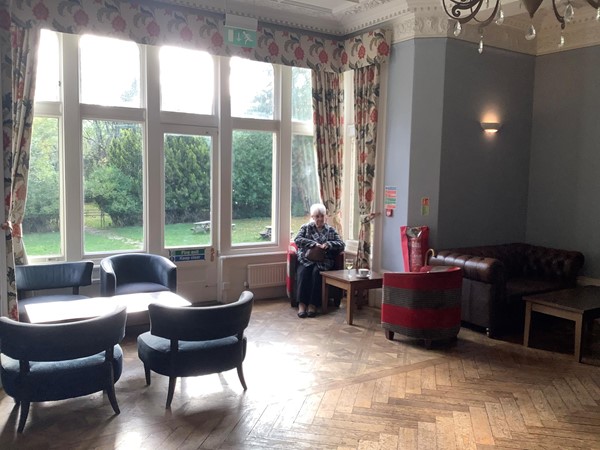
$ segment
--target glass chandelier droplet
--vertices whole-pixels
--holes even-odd
[[[536,31],[534,25],[532,24],[530,24],[528,28],[527,32],[525,36],[526,40],[530,41],[531,40],[535,39],[536,35]]]
[[[455,37],[458,37],[460,34],[462,30],[462,26],[461,26],[460,22],[457,21],[455,25],[453,33]]]
[[[502,9],[500,5],[497,12],[497,13],[495,17],[495,23],[498,25],[502,25],[505,17]]]
[[[597,10],[596,15],[596,21],[599,21],[600,23],[600,6]]]
[[[565,44],[565,39],[562,33],[561,33],[559,42],[558,47],[559,48],[563,48]]]
[[[574,16],[574,9],[571,3],[569,3],[566,8],[565,11],[564,19],[566,23],[568,23],[572,21]]]
[[[484,48],[483,37],[482,35],[479,42],[478,51],[479,52],[477,53],[482,54]]]

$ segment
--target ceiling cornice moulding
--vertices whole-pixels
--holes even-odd
[[[453,33],[454,21],[448,18],[439,0],[366,0],[325,2],[320,3],[312,1],[306,5],[299,0],[156,0],[162,2],[223,14],[227,12],[257,19],[262,22],[339,37],[351,35],[378,27],[393,29],[392,42],[400,42],[416,38],[445,37],[455,39]],[[503,0],[502,6],[506,14],[505,22],[502,26],[490,25],[484,29],[484,46],[491,46],[527,54],[538,55],[584,47],[600,45],[600,23],[594,20],[596,11],[579,0],[572,0],[576,6],[574,20],[566,26],[564,33],[565,45],[559,49],[560,29],[551,9],[545,2],[536,13],[533,21],[538,32],[536,40],[526,41],[524,37],[527,27],[532,22],[519,0]],[[457,39],[478,43],[480,38],[477,25],[463,25],[463,31]],[[332,9],[331,5],[341,5]]]

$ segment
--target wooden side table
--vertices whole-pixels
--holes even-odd
[[[346,291],[347,295],[347,323],[352,326],[354,301],[354,292],[357,290],[365,290],[378,288],[382,288],[383,276],[376,272],[371,271],[369,277],[363,278],[357,277],[355,270],[336,270],[334,271],[325,271],[321,272],[322,278],[322,306],[321,308],[323,313],[327,313],[328,300],[329,296],[328,294],[329,286],[337,287]]]
[[[529,342],[531,323],[531,312],[537,312],[574,321],[575,323],[575,332],[574,355],[576,361],[581,362],[582,344],[582,338],[584,331],[584,327],[594,319],[600,317],[600,287],[596,286],[587,286],[550,292],[543,294],[533,295],[522,297],[526,303],[524,338],[523,345],[528,348]]]

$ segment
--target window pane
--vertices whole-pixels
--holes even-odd
[[[302,68],[292,67],[292,120],[294,121],[311,122],[313,117],[312,108],[312,87],[311,70]]]
[[[273,159],[274,137],[273,133],[253,131],[233,131],[233,157],[232,180],[233,188],[232,197],[233,201],[232,212],[235,223],[235,230],[232,234],[232,244],[238,244],[265,241],[273,241],[275,236],[271,233],[272,219],[273,173]]]
[[[92,253],[123,250],[138,250],[143,248],[143,215],[142,128],[140,124],[111,121],[93,120],[84,120],[82,125],[84,169],[84,253]]]
[[[51,101],[56,102],[60,100],[59,47],[58,33],[47,30],[41,30],[38,54],[38,61],[36,81],[35,101]]]
[[[164,139],[165,169],[165,247],[210,245],[211,241],[211,168],[210,164],[212,143],[211,137],[170,134],[166,134]]]
[[[59,153],[59,120],[54,118],[35,117],[33,123],[26,211],[23,226],[28,256],[56,256],[61,255],[60,212],[60,176]]]
[[[265,119],[273,119],[273,95],[274,77],[273,66],[268,63],[264,63],[233,57],[230,61],[230,70],[231,113],[233,117]]]
[[[81,85],[80,94],[82,103],[109,106],[140,107],[140,58],[138,45],[132,42],[109,38],[86,35],[79,40],[80,52],[80,65]]]
[[[292,139],[292,214],[291,221],[292,233],[297,233],[301,225],[309,221],[310,215],[310,205],[320,202],[317,172],[316,157],[313,142],[313,136],[301,135],[295,134]]]
[[[213,115],[214,85],[214,65],[212,57],[206,52],[192,50],[174,47],[161,47],[160,55],[161,110],[169,111]]]

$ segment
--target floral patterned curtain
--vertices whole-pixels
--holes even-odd
[[[332,219],[332,225],[342,236],[341,211],[342,176],[343,172],[343,115],[344,111],[343,104],[343,74],[312,70],[312,76],[313,120],[315,129],[314,138],[317,155],[321,197],[329,215]]]
[[[8,33],[3,23],[2,55],[6,55],[2,63],[2,97],[4,172],[5,216],[7,220],[3,225],[6,239],[7,293],[5,306],[10,317],[18,319],[16,288],[14,278],[14,266],[27,262],[22,240],[21,229],[26,197],[30,142],[33,118],[33,98],[35,90],[35,76],[37,64],[37,49],[39,41],[39,30],[21,28],[13,23],[10,28],[10,40],[6,39]]]
[[[128,40],[147,45],[170,45],[203,50],[218,56],[238,56],[259,61],[336,72],[341,72],[386,61],[389,56],[389,30],[376,29],[348,38],[329,37],[300,30],[260,23],[257,30],[256,47],[250,48],[226,44],[224,14],[215,13],[183,6],[162,4],[158,2],[133,0],[63,0],[59,1],[21,0],[10,2],[12,21],[29,28],[46,28],[64,33],[77,34],[88,33]],[[4,20],[0,12],[0,21]]]
[[[354,88],[355,128],[357,155],[357,173],[359,213],[361,218],[357,258],[357,267],[370,268],[371,250],[371,220],[376,216],[373,210],[375,193],[373,182],[375,175],[378,110],[380,86],[380,66],[376,64],[354,70]]]

